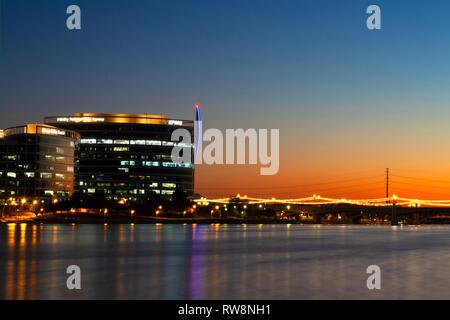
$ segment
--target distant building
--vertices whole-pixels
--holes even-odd
[[[66,197],[73,193],[74,185],[74,156],[75,144],[79,137],[77,133],[42,124],[29,124],[0,131],[0,198],[17,197],[24,197],[36,199],[56,197]]]
[[[178,128],[186,128],[193,135],[194,121],[171,119],[165,116],[141,114],[114,114],[78,113],[71,116],[54,116],[45,118],[45,123],[59,128],[77,131],[81,136],[76,152],[75,177],[75,190],[85,194],[103,194],[110,199],[148,200],[153,198],[157,195],[166,198],[171,198],[177,188],[183,190],[188,196],[193,194],[194,186],[194,166],[190,164],[179,164],[172,162],[171,153],[175,143],[171,141],[172,132]],[[192,141],[187,146],[192,151]]]

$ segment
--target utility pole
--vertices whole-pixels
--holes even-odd
[[[391,225],[395,226],[398,225],[398,219],[396,211],[396,205],[394,200],[392,203],[391,221]],[[386,168],[386,201],[388,207],[390,202],[389,193],[389,168]]]
[[[386,168],[386,202],[389,203],[389,168]]]

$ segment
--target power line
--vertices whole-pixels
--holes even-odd
[[[383,176],[380,175],[376,175],[378,176],[363,177],[359,178],[355,178],[343,180],[338,180],[326,182],[317,183],[305,184],[296,185],[282,186],[268,186],[254,187],[250,186],[246,187],[240,186],[241,188],[262,189],[279,189],[284,188],[282,189],[295,188],[302,188],[312,186],[316,186],[332,184],[336,184],[356,181],[367,180],[379,179]],[[205,189],[236,189],[236,187],[205,187]]]

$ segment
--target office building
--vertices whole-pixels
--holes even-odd
[[[41,124],[29,124],[0,131],[0,199],[20,197],[31,199],[49,199],[53,197],[66,197],[72,194],[74,189],[74,156],[75,146],[80,136],[75,132]]]
[[[78,132],[81,136],[76,152],[75,175],[75,190],[85,194],[104,194],[108,199],[149,200],[157,196],[170,199],[177,189],[183,190],[188,196],[193,194],[194,186],[194,164],[182,164],[174,163],[171,158],[171,152],[176,143],[171,141],[172,132],[176,129],[181,128],[187,129],[193,138],[194,121],[171,119],[165,116],[141,114],[116,114],[78,113],[71,116],[54,116],[45,118],[45,123],[66,130],[72,130]],[[192,152],[192,141],[184,146]]]

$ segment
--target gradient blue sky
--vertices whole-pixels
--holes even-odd
[[[423,171],[426,176],[450,176],[449,152],[446,144],[450,139],[450,62],[450,1],[352,1],[198,0],[128,1],[80,0],[66,1],[44,0],[37,1],[1,0],[0,77],[0,128],[38,121],[47,115],[96,112],[162,113],[179,118],[193,118],[192,104],[198,100],[203,104],[204,127],[233,128],[281,128],[281,173],[275,177],[258,177],[258,168],[226,168],[203,168],[204,175],[198,179],[198,187],[204,191],[219,179],[229,188],[237,183],[250,191],[253,185],[291,185],[321,181],[336,175],[359,171],[382,172],[387,166],[416,174]],[[82,9],[82,30],[74,32],[66,30],[66,6],[77,3]],[[382,31],[369,31],[366,27],[366,7],[376,3],[382,8]],[[290,193],[302,194],[302,190],[297,188]]]

